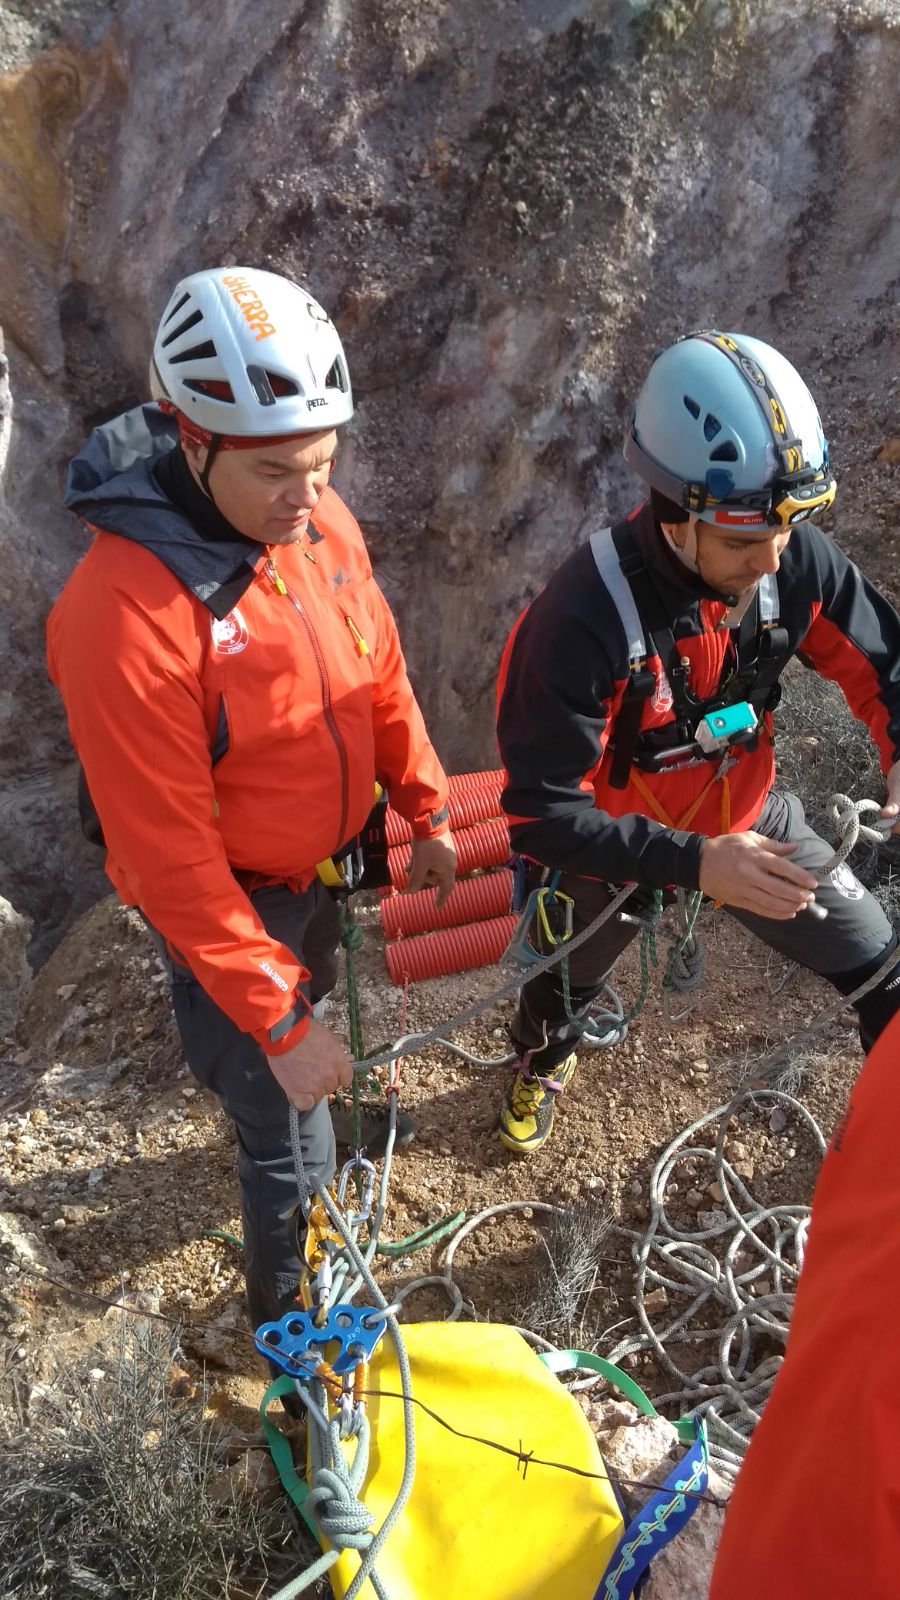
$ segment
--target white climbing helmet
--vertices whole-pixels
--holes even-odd
[[[333,323],[318,302],[296,283],[271,272],[251,268],[225,267],[199,271],[178,282],[159,324],[153,351],[154,389],[197,427],[215,435],[276,437],[329,429],[348,422],[354,410],[345,353]]]
[[[831,505],[837,487],[829,471],[827,443],[813,397],[797,370],[774,347],[746,335],[703,331],[682,338],[656,357],[634,407],[625,441],[624,456],[649,485],[702,520],[729,527],[790,526]]]

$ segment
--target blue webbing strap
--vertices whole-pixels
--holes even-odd
[[[594,1596],[594,1600],[625,1600],[632,1595],[636,1584],[653,1559],[685,1525],[695,1511],[708,1480],[707,1447],[704,1428],[701,1421],[695,1425],[695,1439],[685,1454],[622,1534]]]
[[[708,1483],[708,1451],[705,1427],[702,1421],[686,1418],[674,1423],[677,1434],[688,1446],[685,1454],[623,1532],[592,1600],[628,1600],[652,1560],[684,1526],[696,1509]],[[539,1358],[555,1373],[575,1369],[587,1369],[598,1373],[632,1401],[645,1416],[659,1416],[650,1400],[633,1380],[614,1365],[591,1353],[578,1351],[542,1352]]]

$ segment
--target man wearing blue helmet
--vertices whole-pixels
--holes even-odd
[[[900,616],[810,519],[829,508],[836,489],[818,410],[801,376],[777,350],[748,336],[705,331],[681,339],[657,356],[632,411],[624,455],[649,489],[649,499],[611,529],[590,522],[584,541],[517,621],[503,654],[498,695],[498,741],[508,776],[503,799],[514,847],[527,861],[530,887],[551,881],[573,899],[575,932],[596,918],[616,885],[634,882],[637,909],[656,889],[702,890],[788,959],[800,961],[848,995],[882,967],[899,941],[878,904],[843,866],[820,885],[814,875],[833,853],[806,823],[799,799],[774,789],[773,714],[780,698],[779,678],[792,655],[839,683],[854,714],[869,727],[879,747],[887,783],[886,818],[900,812]],[[570,1021],[556,969],[528,982],[510,1030],[519,1060],[501,1109],[500,1142],[518,1154],[538,1149],[550,1134],[555,1099],[573,1074],[578,1031]],[[571,1010],[583,1018],[636,927],[613,919],[570,956]],[[900,1006],[900,952],[897,965],[856,1006],[866,1050]]]

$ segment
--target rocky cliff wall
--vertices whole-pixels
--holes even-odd
[[[782,346],[819,393],[842,487],[830,526],[890,588],[898,527],[888,440],[897,435],[898,172],[891,115],[900,74],[900,15],[895,0],[667,0],[452,0],[160,0],[67,6],[19,2],[0,24],[0,275],[9,387],[0,390],[0,643],[6,668],[0,693],[0,892],[36,921],[38,957],[104,881],[74,827],[72,754],[42,667],[42,621],[85,536],[58,505],[63,463],[88,426],[143,397],[153,324],[177,275],[222,260],[263,265],[300,277],[335,314],[347,346],[359,409],[340,462],[339,486],[360,519],[403,629],[408,657],[440,751],[450,767],[493,763],[492,686],[502,640],[519,608],[578,539],[586,518],[611,516],[638,497],[619,454],[626,408],[655,348],[689,326],[710,323],[752,331]]]

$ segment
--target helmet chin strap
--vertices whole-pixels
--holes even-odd
[[[665,539],[670,548],[681,563],[696,575],[701,576],[697,561],[698,548],[695,523],[692,518],[687,524],[682,524],[686,529],[685,543],[683,547],[677,544],[668,528],[663,527],[662,531]]]
[[[692,518],[685,526],[685,542],[683,547],[678,545],[667,528],[662,528],[663,535],[669,547],[682,565],[706,583],[706,579],[699,566],[696,521]],[[752,601],[758,585],[754,584],[740,595],[722,595],[722,599],[729,607],[718,626],[727,629],[733,628],[739,623]]]
[[[202,489],[214,504],[216,503],[209,484],[210,473],[222,443],[223,436],[219,434],[212,434],[204,465],[199,475],[199,482]]]

